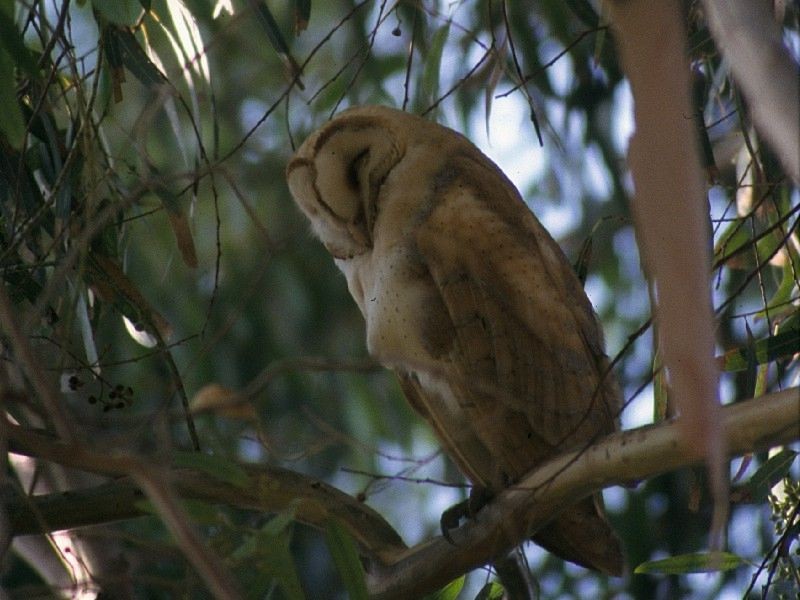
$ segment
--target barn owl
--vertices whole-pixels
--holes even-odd
[[[467,139],[452,130],[404,112],[380,106],[364,106],[345,111],[307,138],[286,167],[290,193],[348,281],[348,289],[365,318],[368,353],[396,373],[406,398],[434,430],[449,456],[476,488],[490,495],[511,485],[543,461],[563,451],[579,448],[616,429],[622,396],[608,370],[601,332],[594,311],[567,259],[500,169]],[[605,518],[602,497],[599,493],[571,507],[534,535],[533,541],[565,559],[616,576],[624,570],[620,543]]]

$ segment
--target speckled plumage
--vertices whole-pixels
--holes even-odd
[[[615,430],[621,399],[603,351],[602,335],[592,308],[567,259],[498,167],[462,135],[418,117],[386,107],[370,106],[347,110],[306,139],[286,168],[293,197],[347,279],[349,289],[365,318],[368,350],[372,356],[397,373],[407,399],[432,426],[452,460],[473,483],[494,492],[515,482],[545,459]],[[605,519],[600,494],[576,504],[535,535],[533,540],[566,559],[615,575],[624,568],[619,542]]]

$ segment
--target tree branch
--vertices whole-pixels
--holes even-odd
[[[780,159],[785,171],[796,183],[800,184],[800,89],[800,70],[783,44],[780,28],[770,11],[771,3],[742,0],[704,0],[709,28],[718,46],[729,63],[735,79],[748,101],[748,106],[757,129],[770,144]]]
[[[369,573],[370,592],[377,599],[416,597],[439,588],[461,574],[490,562],[524,540],[564,509],[604,487],[636,481],[693,464],[697,461],[697,451],[678,433],[679,423],[674,421],[613,434],[585,450],[564,454],[550,461],[530,474],[517,485],[504,491],[478,513],[477,518],[452,533],[454,545],[439,537],[409,549],[398,561],[388,565],[376,565]],[[721,412],[723,429],[729,454],[733,456],[791,442],[800,439],[800,387],[723,407]]]
[[[407,548],[398,534],[378,513],[349,495],[319,480],[282,468],[263,465],[238,465],[248,476],[246,484],[238,486],[216,479],[207,472],[185,468],[174,468],[168,472],[167,481],[181,497],[263,512],[278,512],[293,507],[298,520],[323,530],[331,517],[341,520],[357,543],[376,561],[389,561]],[[145,496],[130,476],[130,458],[90,451],[85,448],[61,443],[48,436],[5,422],[4,427],[10,451],[86,471],[121,478],[111,483],[87,490],[75,491],[6,500],[10,528],[14,535],[35,534],[147,515],[138,505]]]
[[[584,450],[562,454],[531,473],[517,485],[502,492],[471,521],[452,533],[454,545],[439,537],[406,549],[399,536],[378,513],[346,494],[315,479],[283,469],[267,466],[243,466],[249,477],[247,485],[239,487],[213,478],[207,473],[189,469],[172,469],[168,479],[179,496],[264,512],[277,512],[296,502],[298,520],[322,529],[331,517],[339,518],[362,549],[371,595],[380,599],[416,597],[437,589],[462,573],[489,563],[522,542],[565,508],[604,487],[637,481],[696,463],[697,451],[678,434],[679,422],[672,421],[615,434]],[[12,499],[5,504],[14,535],[56,530],[126,518],[144,514],[136,505],[143,493],[129,477],[91,490]],[[800,387],[723,407],[721,412],[723,430],[729,454],[733,456],[800,440]],[[115,476],[123,473],[124,459],[89,452],[82,448],[73,454],[66,443],[5,423],[11,451],[97,473]]]

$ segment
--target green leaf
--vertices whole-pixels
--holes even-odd
[[[782,479],[787,475],[798,453],[789,449],[783,449],[771,457],[753,474],[748,483],[751,497],[754,501],[759,502],[766,500],[770,490]]]
[[[458,596],[463,588],[465,581],[465,576],[463,575],[456,579],[455,579],[439,590],[426,596],[424,600],[455,600]]]
[[[722,367],[725,371],[733,372],[746,370],[754,364],[765,364],[786,356],[790,356],[800,351],[800,327],[796,328],[790,328],[775,335],[755,341],[752,345],[738,348],[728,351],[721,357]]]
[[[262,532],[266,535],[276,537],[287,532],[289,528],[295,519],[296,509],[296,504],[292,504],[285,510],[277,514],[266,523],[262,528]]]
[[[594,28],[598,26],[600,18],[588,0],[566,0],[565,4],[569,7],[574,14],[589,28]]]
[[[634,573],[639,574],[655,573],[666,574],[676,574],[693,573],[714,572],[732,570],[748,562],[737,555],[726,552],[710,552],[708,553],[694,553],[679,555],[660,560],[644,562],[635,568]]]
[[[296,78],[300,73],[300,68],[296,61],[291,54],[289,47],[273,15],[269,8],[263,0],[249,0],[250,5],[254,11],[258,21],[262,28],[265,32],[270,43],[281,58],[288,69],[291,76]],[[298,78],[298,84],[301,90],[303,88]]]
[[[438,95],[440,76],[442,53],[449,35],[450,27],[449,22],[435,31],[425,60],[421,83],[423,92],[426,96],[426,104],[432,103]]]
[[[14,65],[6,50],[0,49],[0,104],[3,108],[3,116],[0,120],[0,132],[4,134],[10,145],[17,150],[21,150],[25,137],[25,124],[16,96],[14,69]]]
[[[305,598],[290,548],[291,536],[287,528],[293,517],[293,511],[288,511],[273,518],[250,536],[230,555],[231,560],[240,566],[239,577],[245,589],[265,589],[265,582],[276,582],[289,600],[304,600]]]
[[[196,452],[176,452],[173,456],[173,462],[174,466],[199,470],[219,480],[233,485],[240,488],[248,487],[250,484],[250,478],[245,470],[240,466],[228,458]]]
[[[32,54],[25,45],[23,38],[16,26],[13,19],[13,3],[8,2],[9,6],[4,6],[0,3],[0,49],[5,48],[9,56],[15,64],[26,72],[31,78],[37,78],[39,70],[37,63]]]
[[[107,28],[108,34],[116,40],[122,62],[127,69],[144,85],[149,88],[161,85],[167,81],[165,77],[154,63],[149,58],[132,32],[127,29],[112,28]]]
[[[117,25],[126,26],[132,26],[137,23],[143,12],[143,8],[142,3],[138,0],[92,0],[93,7],[107,20]]]
[[[494,581],[485,585],[476,596],[476,600],[500,600],[504,597],[505,589],[499,582]]]
[[[784,248],[791,255],[792,263],[788,261],[782,268],[782,278],[777,290],[767,304],[767,310],[762,310],[757,313],[760,317],[766,317],[767,312],[769,312],[770,317],[774,318],[778,315],[797,310],[792,302],[798,297],[797,271],[800,270],[800,263],[794,250],[788,245]]]
[[[717,260],[721,263],[727,263],[728,267],[742,269],[748,267],[752,262],[751,257],[745,253],[740,253],[744,248],[751,245],[752,241],[749,232],[742,219],[736,219],[729,224],[721,233],[714,249],[714,254]]]
[[[368,595],[364,571],[356,545],[347,530],[335,519],[331,519],[326,526],[325,536],[328,547],[337,569],[351,600],[368,600]]]

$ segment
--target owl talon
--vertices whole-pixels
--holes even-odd
[[[449,532],[458,528],[460,524],[461,519],[470,516],[469,498],[452,506],[443,512],[440,519],[440,526],[443,537],[451,544],[456,545]]]
[[[471,489],[469,498],[467,500],[467,517],[472,518],[485,506],[491,501],[493,495],[486,487],[476,486]]]
[[[445,510],[442,514],[440,521],[440,525],[443,537],[449,542],[454,545],[456,545],[449,532],[458,528],[462,519],[473,519],[481,508],[483,508],[490,501],[492,496],[486,488],[476,486],[472,488],[469,498]]]

